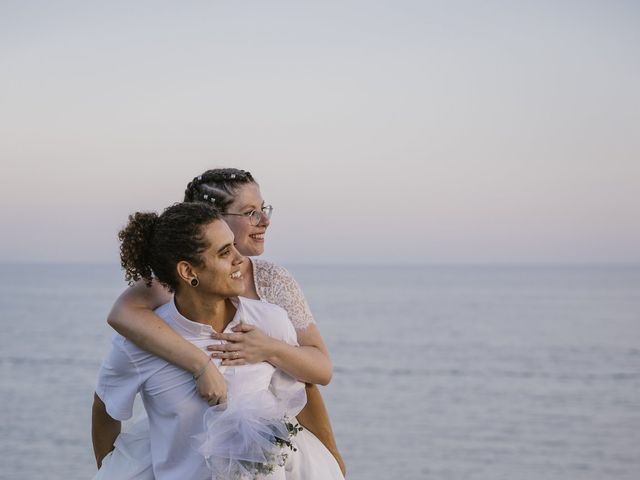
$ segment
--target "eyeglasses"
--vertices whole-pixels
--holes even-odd
[[[223,215],[241,216],[249,218],[250,225],[257,226],[261,221],[264,215],[265,219],[270,219],[274,208],[270,205],[266,205],[259,210],[253,210],[249,212],[245,213],[224,213]]]

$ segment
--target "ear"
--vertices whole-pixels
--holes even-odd
[[[197,277],[197,275],[192,266],[189,262],[182,260],[176,265],[176,269],[179,280],[190,284],[192,278]]]

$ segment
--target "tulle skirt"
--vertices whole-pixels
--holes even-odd
[[[205,459],[215,480],[224,480],[228,479],[249,480],[255,479],[284,480],[284,464],[289,454],[293,452],[290,440],[290,432],[298,433],[288,415],[287,402],[281,400],[268,390],[260,390],[255,392],[240,394],[229,392],[227,403],[208,408],[204,416],[204,433],[195,437],[194,447]],[[298,403],[300,407],[293,407],[294,414],[300,410],[306,401],[304,390],[300,389]],[[287,427],[287,423],[291,425],[291,429]]]
[[[155,480],[152,470],[148,419],[143,417],[131,422],[128,430],[122,432],[118,437],[115,443],[115,449],[106,456],[101,468],[93,480]],[[293,437],[292,442],[297,450],[289,452],[284,468],[276,471],[277,476],[272,478],[283,478],[287,480],[343,480],[344,478],[334,457],[313,433],[304,428]],[[291,418],[292,422],[296,422],[295,418]]]

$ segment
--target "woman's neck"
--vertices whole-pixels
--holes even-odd
[[[243,263],[242,271],[244,286],[244,290],[242,296],[248,298],[260,300],[255,282],[254,275],[254,267],[252,259],[249,257],[246,258],[249,260]]]

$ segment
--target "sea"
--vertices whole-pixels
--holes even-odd
[[[287,265],[303,288],[332,357],[335,371],[331,383],[322,389],[338,443],[347,464],[349,480],[417,479],[452,480],[636,480],[640,478],[640,267],[590,266],[462,266],[368,267]],[[117,265],[0,265],[0,479],[90,480],[95,473],[90,434],[90,412],[97,371],[113,335],[105,320],[114,299],[126,287]]]

